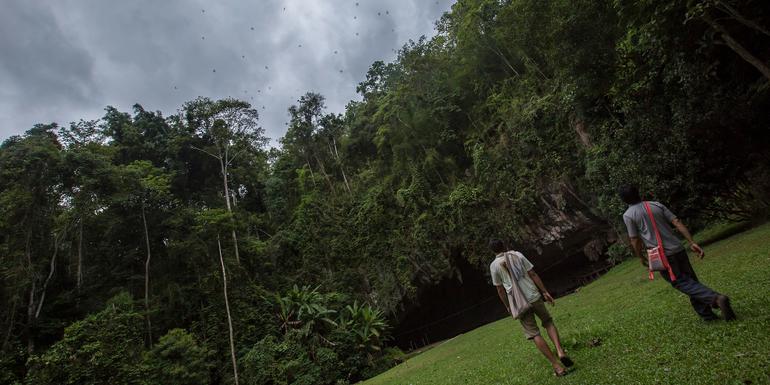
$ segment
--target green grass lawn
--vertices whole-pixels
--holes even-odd
[[[400,384],[635,384],[770,384],[770,223],[718,242],[706,248],[706,259],[691,259],[702,283],[730,296],[739,319],[734,322],[702,322],[692,309],[687,298],[658,277],[650,282],[638,260],[627,261],[576,293],[557,300],[555,307],[549,308],[560,331],[564,347],[576,363],[575,371],[561,379],[553,376],[549,365],[531,342],[525,340],[519,322],[508,318],[484,326],[454,338],[363,383],[367,385]],[[594,339],[602,342],[596,346],[591,346]]]

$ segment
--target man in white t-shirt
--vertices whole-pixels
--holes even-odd
[[[554,300],[545,287],[541,279],[533,269],[531,262],[520,253],[514,251],[521,262],[520,266],[513,269],[516,277],[512,277],[504,258],[507,251],[502,240],[494,239],[489,242],[490,247],[497,257],[490,263],[490,271],[493,285],[496,286],[498,294],[508,313],[511,313],[508,296],[513,284],[517,283],[532,308],[519,317],[527,339],[533,340],[536,346],[549,361],[552,365],[555,375],[560,376],[566,375],[567,371],[564,366],[570,367],[574,362],[567,356],[560,343],[558,331],[551,317],[544,304],[544,300],[554,306]],[[539,318],[542,325],[546,330],[557,351],[558,359],[554,355],[547,343],[542,337],[534,316]],[[520,269],[524,271],[515,270]]]

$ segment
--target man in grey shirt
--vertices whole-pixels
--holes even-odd
[[[698,254],[701,259],[705,256],[703,249],[695,242],[686,226],[665,206],[658,202],[647,202],[653,215],[671,271],[676,279],[672,280],[667,272],[661,272],[661,276],[675,288],[688,296],[694,309],[703,320],[710,321],[718,318],[711,309],[719,307],[725,320],[732,320],[736,318],[728,297],[719,293],[700,283],[689,261],[687,253],[680,240],[673,232],[671,224],[682,234],[689,243],[692,251]],[[637,188],[631,185],[619,187],[618,192],[622,200],[629,205],[623,217],[634,254],[641,259],[644,266],[648,264],[645,250],[657,247],[658,243],[652,223]]]

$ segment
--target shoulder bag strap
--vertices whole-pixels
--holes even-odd
[[[505,261],[508,268],[508,272],[511,278],[511,282],[512,286],[510,291],[508,294],[508,298],[511,305],[511,311],[514,318],[517,318],[530,307],[529,303],[520,287],[515,275],[513,268],[513,264],[516,263],[515,258],[519,258],[515,254],[510,252],[505,254]]]
[[[643,204],[649,217],[651,221],[652,225],[661,254],[661,258],[664,265],[667,269],[670,277],[672,281],[676,280],[671,268],[665,255],[665,251],[661,236],[658,230],[655,219],[653,215],[648,201],[644,201]],[[654,273],[650,272],[650,276],[652,277]]]
[[[507,274],[508,273],[513,283],[517,282],[516,281],[515,272],[512,265],[514,262],[512,256],[510,252],[505,252],[505,253],[504,259],[507,270]]]
[[[523,268],[523,264],[521,260],[521,253],[514,251],[509,251],[506,256],[506,260],[509,261],[509,273],[515,282],[516,272],[517,270],[521,275],[520,279],[526,273]]]

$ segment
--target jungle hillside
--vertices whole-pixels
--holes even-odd
[[[282,138],[267,138],[258,109],[247,100],[199,96],[172,111],[159,111],[138,101],[128,112],[106,105],[102,118],[62,124],[42,122],[2,141],[0,157],[0,384],[349,384],[371,378],[403,361],[405,351],[458,334],[503,317],[489,282],[489,239],[496,236],[526,254],[557,294],[565,295],[630,257],[616,186],[637,183],[645,199],[662,201],[695,231],[717,223],[761,224],[770,212],[770,5],[759,0],[555,0],[459,0],[435,24],[436,36],[408,41],[392,62],[375,61],[355,88],[360,96],[341,111],[330,111],[323,95],[310,90],[285,108],[289,120]]]

